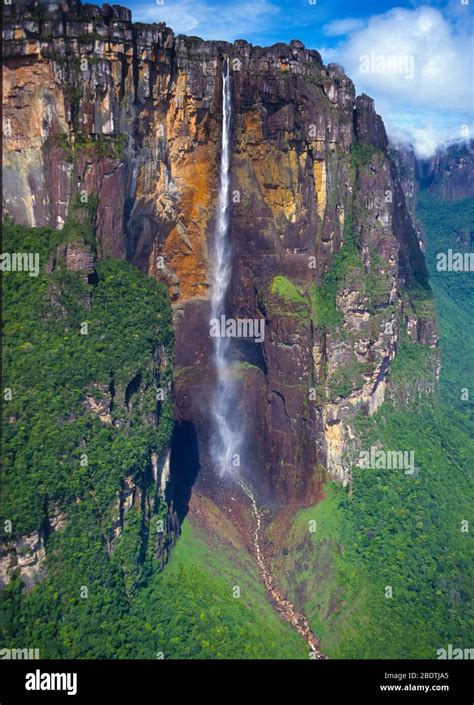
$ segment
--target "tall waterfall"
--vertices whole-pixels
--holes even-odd
[[[222,129],[218,207],[212,250],[212,260],[211,277],[212,281],[211,318],[219,320],[225,313],[225,306],[232,268],[231,260],[232,254],[229,239],[229,216],[230,184],[229,180],[230,164],[230,133],[232,106],[229,61],[226,60],[223,69],[222,114]],[[217,377],[212,409],[213,425],[213,436],[211,440],[211,450],[216,469],[222,475],[231,473],[235,465],[235,459],[239,452],[240,442],[240,434],[232,423],[235,418],[234,410],[235,392],[235,384],[232,379],[229,355],[230,351],[230,338],[218,336],[214,338],[214,361]]]
[[[210,448],[215,467],[221,476],[227,476],[235,480],[249,499],[255,523],[253,541],[258,568],[265,587],[282,619],[290,623],[306,641],[312,654],[318,659],[326,658],[318,649],[318,643],[304,615],[300,614],[275,586],[272,576],[267,566],[261,544],[262,518],[255,495],[251,488],[239,473],[240,457],[242,438],[239,428],[236,406],[235,382],[232,373],[232,365],[230,345],[231,338],[220,335],[212,338],[214,342],[214,361],[216,372],[216,384],[212,407],[213,431]],[[232,112],[231,85],[229,61],[225,61],[223,72],[222,113],[222,131],[218,207],[214,236],[211,250],[212,254],[211,276],[212,284],[211,307],[211,319],[215,321],[225,317],[225,307],[232,269],[232,250],[229,238],[230,184],[229,176],[230,168],[230,132]]]

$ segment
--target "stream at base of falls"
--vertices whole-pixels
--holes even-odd
[[[326,660],[327,658],[319,649],[318,641],[311,629],[307,619],[302,613],[298,612],[290,601],[275,587],[273,578],[267,567],[261,547],[260,539],[262,524],[261,516],[253,493],[245,481],[240,477],[236,475],[235,480],[249,499],[252,507],[252,512],[255,523],[253,540],[257,565],[264,585],[277,611],[282,619],[290,624],[305,640],[309,647],[311,658],[318,660]]]

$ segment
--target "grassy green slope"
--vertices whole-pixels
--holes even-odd
[[[201,497],[199,514],[208,513],[212,521],[204,526],[195,513],[186,518],[183,525],[183,532],[163,573],[155,576],[149,587],[142,591],[133,604],[128,630],[134,648],[138,647],[136,654],[145,658],[153,657],[155,651],[163,651],[165,658],[230,658],[235,659],[308,658],[308,650],[304,642],[288,624],[282,622],[268,601],[254,562],[242,544],[235,529],[215,506]]]

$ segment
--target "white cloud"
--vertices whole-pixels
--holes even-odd
[[[389,133],[405,131],[419,151],[425,156],[439,144],[458,138],[461,127],[472,111],[473,89],[471,37],[468,30],[469,6],[466,10],[466,22],[459,22],[459,12],[451,24],[438,10],[423,6],[415,9],[396,8],[382,15],[371,17],[366,27],[355,29],[331,52],[344,67],[355,83],[358,92],[366,92],[375,99],[377,111],[382,114]]]
[[[209,3],[205,0],[183,0],[178,3],[166,2],[162,5],[150,4],[138,5],[133,11],[134,21],[151,22],[159,22],[163,21],[178,34],[193,34],[206,39],[229,41],[234,41],[239,38],[246,38],[252,34],[267,30],[270,24],[280,11],[279,7],[266,0],[248,0],[241,2],[234,0],[225,4],[217,0]]]
[[[354,18],[344,18],[346,19],[336,20],[332,21],[324,25],[323,29],[324,33],[328,36],[338,36],[347,34],[351,32],[364,26],[364,22],[362,20]]]
[[[428,119],[425,126],[419,127],[415,125],[407,124],[401,128],[393,126],[389,132],[390,141],[394,144],[399,144],[412,145],[416,154],[419,159],[429,159],[435,152],[439,148],[445,147],[453,143],[461,142],[465,140],[460,133],[456,135],[455,131],[449,132],[435,125]]]

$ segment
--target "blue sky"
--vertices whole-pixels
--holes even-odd
[[[377,110],[382,114],[392,140],[411,141],[421,156],[430,156],[436,147],[444,143],[472,135],[473,115],[472,0],[393,1],[389,0],[354,1],[342,0],[188,0],[122,0],[121,4],[131,8],[134,21],[152,22],[165,21],[175,32],[200,36],[205,39],[221,39],[231,41],[242,37],[254,44],[266,45],[298,38],[308,47],[319,49],[326,64],[332,61],[342,64],[360,92],[364,91],[375,98]]]
[[[316,4],[312,5],[306,0],[164,0],[160,6],[153,0],[130,0],[120,3],[132,9],[134,21],[158,21],[163,20],[177,32],[193,34],[208,39],[225,39],[231,42],[242,37],[254,44],[265,46],[281,41],[288,42],[292,39],[300,39],[307,47],[316,48],[321,45],[337,45],[339,37],[334,36],[328,40],[324,27],[332,21],[352,18],[365,21],[374,15],[380,15],[396,7],[406,8],[410,9],[420,4],[407,0],[395,3],[391,0],[376,0],[355,2],[354,0],[316,0]],[[432,7],[445,7],[448,3],[439,1],[428,3]]]

